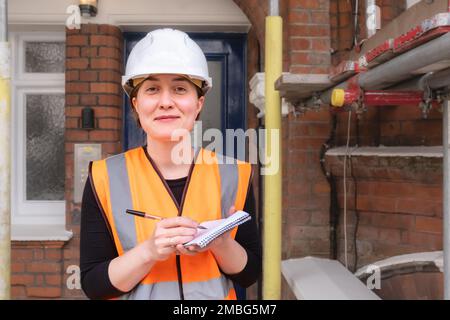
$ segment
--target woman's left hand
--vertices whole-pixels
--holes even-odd
[[[231,234],[232,230],[229,230],[215,239],[210,243],[206,247],[202,248],[196,245],[192,245],[188,247],[185,247],[181,244],[176,246],[176,248],[181,254],[192,255],[208,250],[214,251],[219,250],[228,243],[234,239],[231,236]],[[232,206],[229,211],[227,216],[229,216],[235,213],[236,211],[234,206]]]

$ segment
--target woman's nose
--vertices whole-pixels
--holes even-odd
[[[159,105],[160,108],[172,108],[173,106],[173,102],[172,97],[169,90],[161,90]]]

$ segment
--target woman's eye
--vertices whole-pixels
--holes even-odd
[[[146,90],[146,92],[153,93],[157,92],[157,88],[155,87],[148,87]]]
[[[176,93],[185,93],[187,90],[183,87],[176,87],[175,90]]]

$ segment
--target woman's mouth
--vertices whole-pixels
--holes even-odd
[[[155,118],[154,120],[157,121],[168,122],[173,121],[179,118],[179,116],[166,115],[164,116],[160,116]]]

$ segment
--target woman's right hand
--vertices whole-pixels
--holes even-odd
[[[176,246],[192,240],[197,232],[198,223],[190,218],[179,216],[181,217],[166,218],[156,223],[156,226],[153,235],[147,241],[147,246],[151,260],[158,261],[166,260],[172,253],[177,252]]]

